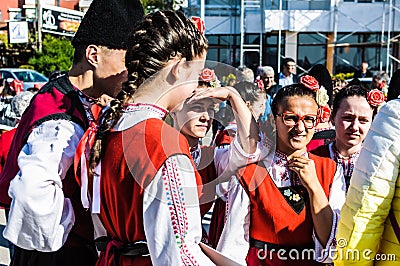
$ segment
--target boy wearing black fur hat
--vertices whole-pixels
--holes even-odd
[[[127,35],[143,16],[143,9],[139,1],[125,0],[94,0],[84,18],[73,41],[75,52],[73,65],[68,74],[64,73],[54,76],[36,95],[22,118],[18,128],[4,169],[0,177],[0,204],[10,207],[9,220],[3,235],[17,246],[11,265],[94,265],[97,259],[97,253],[94,246],[94,231],[90,215],[82,206],[80,198],[80,188],[73,175],[73,158],[83,132],[94,122],[91,106],[102,93],[114,96],[119,92],[122,82],[127,79],[124,61]]]

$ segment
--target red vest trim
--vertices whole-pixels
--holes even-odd
[[[8,207],[11,202],[8,193],[10,182],[17,174],[19,170],[17,159],[22,147],[25,145],[32,128],[46,121],[53,120],[63,119],[72,121],[81,125],[83,129],[87,129],[88,123],[84,109],[77,92],[65,74],[48,82],[34,97],[24,113],[18,126],[7,158],[6,163],[0,176],[0,205]],[[71,166],[62,182],[64,195],[71,200],[75,215],[75,223],[67,239],[66,246],[79,246],[93,244],[93,228],[90,213],[83,208],[80,199],[80,188],[75,180],[73,172],[73,167]]]
[[[311,151],[309,151],[313,154],[321,157],[330,158],[329,143],[328,145],[324,145],[320,146],[317,148]]]
[[[25,144],[32,128],[46,121],[62,119],[70,120],[77,123],[86,129],[88,125],[86,115],[78,94],[69,80],[67,74],[50,81],[35,95],[27,109],[26,109],[18,126],[3,170],[0,176],[0,205],[7,207],[11,204],[11,200],[8,195],[8,190],[11,180],[17,175],[19,168],[17,161],[18,156],[22,148]]]
[[[251,204],[250,238],[274,244],[285,246],[302,246],[309,245],[313,243],[312,237],[313,223],[308,199],[304,208],[298,215],[290,206],[280,192],[265,168],[261,165],[257,164],[252,164],[240,170],[240,180],[250,198]],[[330,159],[320,157],[309,153],[309,158],[314,161],[318,178],[327,197],[329,196],[329,192],[336,170],[336,165],[334,161]]]

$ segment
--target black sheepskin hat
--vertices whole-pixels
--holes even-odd
[[[126,44],[129,34],[133,29],[137,22],[141,21],[144,15],[144,10],[139,0],[93,0],[80,25],[73,39],[72,44],[75,47],[81,44],[88,45],[92,44],[105,46],[111,49],[127,49]]]
[[[324,87],[327,91],[328,97],[329,95],[329,100],[328,104],[331,106],[332,105],[333,97],[333,85],[331,76],[329,72],[326,67],[321,64],[314,65],[308,74],[314,77],[318,82],[320,86],[324,86]]]

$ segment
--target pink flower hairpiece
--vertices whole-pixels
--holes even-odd
[[[308,75],[305,75],[300,78],[300,83],[302,84],[309,89],[313,91],[315,91],[319,90],[319,84],[317,80],[312,76]]]
[[[204,82],[208,83],[212,86],[210,87],[219,87],[220,85],[220,83],[216,75],[215,74],[214,70],[212,70],[208,68],[204,68],[201,73],[199,79]]]
[[[320,122],[325,123],[323,122],[328,122],[330,119],[331,114],[331,110],[329,106],[330,105],[323,105],[325,106],[320,106],[318,109],[318,115]]]
[[[206,28],[205,29],[205,24],[204,19],[203,21],[200,17],[194,16],[193,17],[192,15],[191,20],[196,26],[200,33],[203,34]]]
[[[376,107],[383,103],[385,101],[385,97],[383,92],[381,90],[377,89],[372,89],[374,90],[368,91],[366,97],[367,101],[370,105],[371,106]]]
[[[326,89],[322,86],[319,86],[319,84],[317,80],[312,76],[308,75],[305,75],[300,78],[300,83],[312,91],[316,92],[316,101],[318,105],[318,106],[323,107],[327,105],[329,101],[329,96]]]

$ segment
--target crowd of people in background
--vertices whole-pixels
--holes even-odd
[[[55,72],[39,92],[17,92],[6,79],[0,79],[0,124],[3,131],[0,137],[0,205],[7,210],[7,224],[3,234],[14,246],[11,265],[285,265],[308,265],[360,263],[371,266],[377,254],[392,254],[395,258],[386,263],[400,263],[399,193],[400,151],[400,99],[400,69],[391,76],[381,70],[373,74],[364,61],[351,80],[334,79],[324,65],[316,64],[307,72],[296,75],[296,60],[285,57],[279,72],[270,66],[260,66],[254,71],[248,67],[208,66],[205,61],[208,47],[203,22],[198,18],[189,19],[181,12],[159,11],[145,15],[139,0],[94,0],[84,18],[72,42],[75,49],[73,65],[69,73]],[[372,251],[367,256],[357,259],[338,254],[352,249]],[[364,78],[371,78],[371,84],[365,84]],[[201,221],[208,215],[210,223]],[[211,141],[204,141],[211,134]]]

